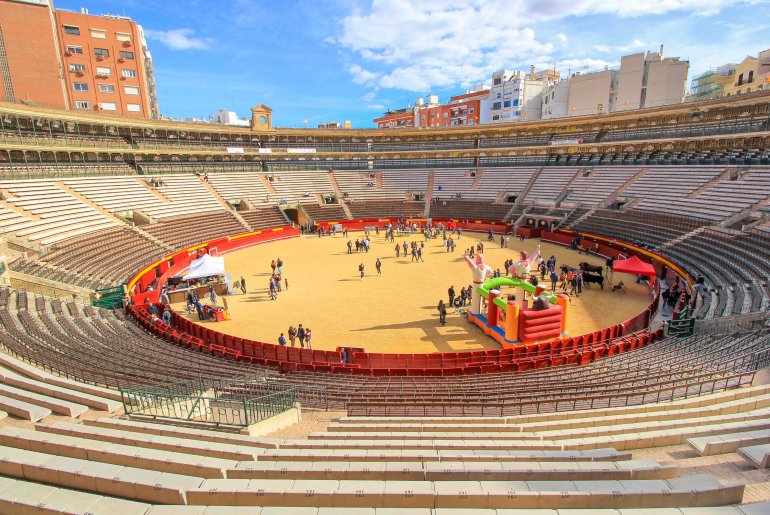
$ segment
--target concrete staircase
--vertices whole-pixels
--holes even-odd
[[[231,213],[247,231],[252,231],[254,230],[242,216],[235,210],[231,204],[227,202],[223,196],[206,180],[199,178],[201,183],[213,196],[224,210]]]
[[[532,188],[536,182],[543,169],[541,166],[535,173],[533,173],[524,189],[518,197],[505,217],[503,221],[510,221],[517,208],[518,208],[524,204],[524,199]]]
[[[432,199],[432,194],[435,178],[435,173],[432,169],[428,173],[428,177],[426,189],[425,194],[425,199],[424,216],[427,217],[430,215],[430,207]]]
[[[712,227],[708,226],[703,226],[697,228],[682,235],[660,246],[661,249],[669,248],[685,240],[695,236],[699,234]]]
[[[333,172],[327,172],[329,182],[332,186],[338,201],[338,203],[345,213],[345,214],[348,219],[352,219],[352,213],[347,205],[344,200],[344,194],[339,186],[338,182],[337,182]],[[380,188],[382,187],[381,177],[379,173],[378,176],[377,187]]]
[[[648,172],[651,169],[648,167],[639,170],[635,175],[630,178],[610,195],[607,198],[603,199],[603,203],[605,203],[611,199],[615,198],[628,188]]]

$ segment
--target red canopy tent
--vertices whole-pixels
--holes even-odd
[[[654,279],[656,276],[656,271],[653,265],[642,261],[636,256],[632,256],[631,258],[623,260],[615,260],[613,263],[613,272],[627,273],[639,276],[645,276],[650,277],[650,286],[652,287],[654,283]]]

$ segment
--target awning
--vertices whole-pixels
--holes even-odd
[[[224,257],[213,257],[206,253],[203,257],[192,261],[190,263],[188,274],[183,277],[184,280],[220,275],[225,275]]]
[[[613,263],[613,271],[618,272],[644,276],[655,277],[656,273],[654,266],[652,264],[646,263],[641,260],[636,256],[632,256],[631,258],[623,260],[615,260]]]

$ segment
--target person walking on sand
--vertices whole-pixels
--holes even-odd
[[[244,277],[242,276],[241,275],[240,282],[240,286],[241,290],[244,295],[247,293],[246,282]]]
[[[382,276],[381,267],[381,262],[379,258],[377,258],[375,265],[376,266],[377,274],[378,276]]]
[[[358,268],[359,270],[360,275],[360,279],[363,280],[365,272],[365,268],[363,263],[360,263]]]

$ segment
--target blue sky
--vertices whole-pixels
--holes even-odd
[[[664,47],[664,54],[690,60],[690,76],[727,62],[737,62],[770,46],[770,0],[361,0],[233,0],[229,2],[146,0],[54,1],[56,8],[76,10],[86,6],[92,14],[117,14],[129,16],[144,27],[153,58],[161,112],[174,118],[207,117],[223,106],[247,117],[250,106],[262,103],[272,107],[275,126],[314,126],[320,122],[351,120],[354,127],[372,127],[372,119],[388,108],[401,108],[418,97],[437,93],[442,101],[490,78],[494,70],[554,67],[562,71],[589,71],[617,65],[621,55]]]

